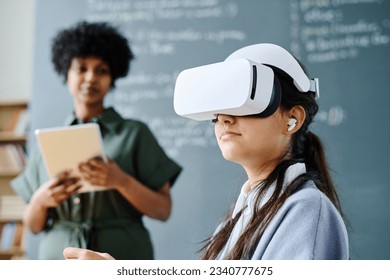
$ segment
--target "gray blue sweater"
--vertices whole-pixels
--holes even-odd
[[[265,230],[257,245],[251,259],[258,260],[262,259],[267,260],[312,260],[316,259],[323,260],[329,259],[340,260],[349,258],[348,237],[346,228],[343,220],[341,216],[330,200],[321,192],[316,187],[313,182],[309,181],[303,186],[289,197]],[[237,223],[225,247],[219,255],[219,259],[224,259],[237,240],[251,216],[256,189],[247,192],[245,182],[235,206],[233,213],[233,218],[243,207],[247,206]],[[293,179],[306,171],[304,163],[298,163],[289,167],[286,172],[284,186],[288,185]],[[272,186],[261,202],[263,205],[269,198],[273,190]]]

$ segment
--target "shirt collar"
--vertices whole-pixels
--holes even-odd
[[[106,108],[102,114],[95,117],[90,120],[90,122],[97,123],[98,123],[100,127],[106,129],[110,131],[115,131],[118,125],[122,122],[123,118],[116,112],[114,108],[110,107]],[[65,121],[65,125],[75,125],[80,124],[83,122],[81,120],[77,118],[74,112],[72,114],[67,117]]]

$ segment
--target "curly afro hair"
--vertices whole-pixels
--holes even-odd
[[[134,57],[127,40],[124,36],[119,33],[117,29],[105,22],[98,22],[90,23],[83,21],[78,23],[74,26],[68,29],[61,30],[53,39],[51,52],[52,58],[52,62],[57,73],[64,77],[64,83],[67,79],[67,73],[73,58],[92,56],[100,58],[109,66],[112,77],[111,87],[114,88],[116,79],[127,76],[130,66],[130,62]]]

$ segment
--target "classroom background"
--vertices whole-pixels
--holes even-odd
[[[80,20],[108,21],[119,27],[127,37],[136,56],[128,77],[119,81],[107,104],[115,107],[125,117],[141,119],[149,125],[168,154],[185,167],[173,189],[173,213],[168,222],[163,223],[145,219],[153,240],[157,259],[197,259],[203,240],[210,236],[230,204],[234,202],[246,177],[240,166],[224,161],[215,142],[212,122],[197,122],[178,117],[173,111],[173,92],[176,75],[183,69],[221,61],[234,51],[249,44],[268,42],[278,44],[289,50],[306,65],[310,77],[320,77],[320,109],[312,129],[324,140],[332,171],[350,227],[350,259],[390,259],[390,185],[389,181],[390,153],[389,143],[390,97],[389,77],[390,61],[390,1],[370,0],[138,0],[0,0],[0,110],[5,110],[7,104],[18,104],[28,110],[29,132],[24,143],[26,151],[35,144],[33,129],[62,125],[66,114],[71,110],[71,100],[63,81],[55,74],[50,61],[50,41],[57,31]],[[36,259],[39,236],[28,234],[25,244],[26,258]],[[7,188],[5,180],[0,180],[0,189]],[[0,146],[8,142],[0,137]]]

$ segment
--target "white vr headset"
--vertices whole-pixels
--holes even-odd
[[[292,78],[297,89],[302,92],[314,92],[319,98],[319,78],[309,79],[297,61],[289,52],[277,45],[264,43],[247,46],[232,53],[225,61],[184,70],[177,77],[174,93],[174,108],[176,113],[181,116],[200,121],[214,119],[217,114],[225,114],[239,116],[257,115],[262,118],[271,115],[280,104],[281,92],[278,80],[274,78],[274,72],[268,65],[273,66],[283,71]]]

